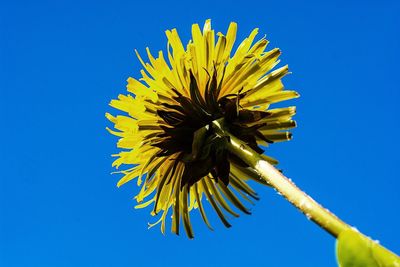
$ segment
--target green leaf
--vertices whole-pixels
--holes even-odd
[[[340,234],[337,240],[337,245],[336,250],[338,263],[340,267],[400,267],[400,259],[397,255],[360,233],[352,229],[348,229]]]

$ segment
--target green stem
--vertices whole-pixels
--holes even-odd
[[[295,185],[292,181],[285,176],[261,156],[239,139],[231,134],[225,128],[222,120],[217,120],[213,122],[213,127],[218,135],[223,136],[227,136],[231,139],[228,145],[228,150],[239,157],[251,167],[258,172],[261,177],[278,192],[310,219],[332,235],[337,238],[342,231],[352,228],[329,211],[323,207]]]

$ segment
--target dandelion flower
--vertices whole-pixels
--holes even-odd
[[[288,66],[275,68],[279,61],[280,49],[266,50],[268,41],[264,38],[254,42],[259,29],[254,29],[247,38],[241,42],[236,51],[232,52],[235,41],[237,28],[236,23],[231,23],[226,34],[215,33],[211,26],[211,22],[207,19],[201,32],[198,24],[192,25],[192,39],[184,48],[176,29],[165,31],[168,40],[166,58],[161,50],[155,58],[147,47],[148,64],[136,53],[143,66],[140,79],[129,78],[127,88],[129,93],[111,101],[109,105],[125,113],[116,117],[107,112],[106,116],[114,125],[114,130],[107,128],[109,132],[120,138],[116,146],[124,150],[115,155],[114,167],[126,166],[124,170],[117,171],[123,175],[117,184],[120,186],[134,179],[141,188],[135,198],[138,203],[137,208],[143,208],[152,205],[151,215],[159,217],[156,223],[149,225],[161,224],[161,232],[165,233],[167,214],[172,215],[171,231],[179,235],[181,221],[189,238],[193,238],[193,232],[190,220],[190,212],[197,209],[208,227],[212,229],[205,211],[205,203],[209,203],[226,227],[230,227],[226,215],[239,216],[233,207],[247,214],[251,214],[244,202],[252,203],[252,199],[258,199],[256,192],[249,185],[247,181],[251,180],[268,185],[248,164],[235,154],[226,149],[229,137],[218,134],[211,123],[222,119],[230,133],[241,140],[271,164],[277,164],[276,160],[263,154],[266,147],[270,144],[291,139],[291,135],[287,130],[296,125],[292,118],[295,113],[295,107],[270,108],[271,104],[298,97],[295,91],[285,90],[281,80],[288,72]]]

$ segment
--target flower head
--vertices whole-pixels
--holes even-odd
[[[161,50],[156,58],[147,50],[149,63],[145,63],[137,52],[138,57],[144,68],[141,79],[128,78],[127,90],[132,94],[119,95],[117,100],[112,100],[109,105],[127,114],[114,116],[107,112],[106,116],[114,125],[115,131],[107,128],[110,133],[120,137],[117,146],[125,150],[113,156],[118,157],[112,164],[117,168],[123,164],[130,167],[118,172],[124,175],[117,185],[119,186],[135,178],[141,189],[135,198],[138,202],[137,209],[153,204],[152,216],[159,215],[159,220],[150,226],[161,223],[161,230],[164,234],[167,215],[172,210],[172,232],[179,234],[179,225],[182,221],[187,234],[191,239],[193,235],[190,219],[190,211],[198,209],[205,223],[211,228],[204,207],[206,198],[225,226],[230,226],[224,213],[239,216],[231,205],[249,215],[249,209],[241,202],[245,201],[252,203],[250,198],[258,199],[256,192],[246,183],[250,179],[265,184],[242,160],[225,148],[229,138],[218,135],[213,129],[211,122],[222,119],[231,134],[241,139],[259,154],[263,154],[264,150],[260,146],[265,147],[274,142],[289,140],[292,135],[285,130],[296,126],[291,118],[295,113],[295,107],[269,109],[270,104],[298,97],[295,91],[285,90],[281,80],[288,72],[288,67],[284,66],[272,71],[279,62],[280,49],[265,51],[268,41],[264,38],[252,44],[259,29],[254,29],[232,54],[237,28],[236,23],[231,23],[226,35],[217,32],[217,39],[208,19],[201,32],[198,24],[192,25],[192,40],[184,47],[175,29],[166,31],[168,40],[166,60]],[[276,159],[263,155],[271,164],[277,164]]]

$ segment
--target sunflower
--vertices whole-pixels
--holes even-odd
[[[258,199],[257,193],[248,185],[249,179],[268,186],[263,179],[240,158],[228,150],[229,136],[220,134],[215,130],[214,122],[218,121],[223,122],[228,132],[241,140],[271,164],[277,164],[276,160],[263,154],[266,147],[270,144],[291,139],[291,135],[287,130],[296,126],[292,118],[295,113],[295,107],[269,108],[271,104],[298,97],[295,91],[285,90],[281,80],[288,72],[288,67],[284,66],[273,70],[279,62],[280,50],[276,48],[266,52],[268,41],[264,38],[253,43],[259,29],[254,29],[247,38],[242,41],[233,54],[232,50],[236,39],[237,23],[231,23],[226,34],[216,33],[211,28],[211,20],[206,20],[202,32],[198,24],[192,25],[192,37],[185,49],[176,30],[167,30],[167,60],[161,50],[156,58],[146,48],[149,64],[135,51],[144,68],[139,79],[129,78],[127,88],[129,93],[111,101],[109,105],[125,113],[116,116],[106,113],[106,117],[114,124],[114,130],[107,128],[110,133],[119,137],[117,146],[124,150],[116,154],[112,166],[118,168],[122,165],[126,166],[124,170],[116,171],[122,175],[117,185],[118,187],[134,179],[141,188],[135,198],[138,204],[135,208],[142,208],[152,205],[151,216],[160,216],[150,227],[160,223],[162,233],[165,233],[167,214],[172,214],[171,232],[179,234],[181,221],[188,237],[193,239],[193,232],[190,220],[190,212],[195,209],[199,210],[202,218],[208,227],[212,229],[206,214],[204,204],[208,201],[226,227],[230,227],[226,213],[238,218],[239,214],[231,206],[249,215],[250,211],[243,203]]]

